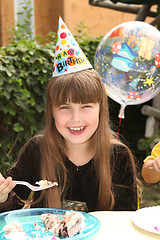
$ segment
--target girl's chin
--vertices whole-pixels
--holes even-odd
[[[71,138],[73,139],[69,138],[66,140],[66,144],[67,143],[71,145],[78,145],[87,144],[88,143],[90,139],[86,138],[88,139],[75,139]]]

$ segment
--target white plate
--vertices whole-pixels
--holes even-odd
[[[137,210],[133,215],[132,218],[133,223],[140,228],[147,231],[158,234],[160,235],[160,206],[154,206],[152,207],[148,207]]]

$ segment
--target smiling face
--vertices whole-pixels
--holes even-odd
[[[64,139],[66,139],[66,142],[79,143],[83,143],[89,140],[90,146],[95,149],[99,140],[106,130],[108,125],[108,107],[107,98],[102,80],[101,79],[95,70],[91,69],[70,74],[66,74],[65,76],[54,77],[49,81],[47,89],[47,97],[46,120],[46,126],[45,130],[47,138],[54,142],[54,143],[58,150],[59,148],[65,155],[67,150],[66,148],[66,144],[64,144]]]
[[[53,106],[53,118],[54,116],[55,125],[58,131],[64,138],[66,142],[66,143],[73,144],[82,144],[88,142],[89,140],[96,130],[98,126],[99,122],[99,109],[100,111],[99,103],[87,103],[85,104],[68,102],[65,104],[61,105],[58,107]]]

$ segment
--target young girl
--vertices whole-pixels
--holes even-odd
[[[41,179],[45,180],[58,182],[58,187],[54,187],[41,192],[35,192],[31,203],[31,207],[42,207],[65,208],[87,211],[106,210],[137,210],[137,193],[136,172],[134,160],[130,150],[123,144],[117,140],[109,125],[109,118],[107,98],[102,80],[98,74],[92,67],[88,61],[64,23],[60,17],[57,46],[54,63],[53,78],[49,81],[48,86],[46,108],[46,120],[44,132],[32,138],[24,147],[14,167],[9,170],[9,177],[6,179],[0,174],[0,207],[1,211],[21,208],[24,206],[20,203],[20,199],[26,200],[30,193],[28,188],[16,184],[11,180],[23,180],[33,184]]]
[[[134,161],[130,150],[115,138],[109,126],[109,119],[107,97],[101,79],[95,70],[90,69],[65,75],[65,81],[63,76],[52,78],[48,85],[46,113],[46,126],[42,135],[35,136],[27,143],[18,159],[17,163],[9,172],[11,177],[15,180],[22,180],[27,181],[33,184],[41,179],[45,179],[58,182],[59,187],[54,187],[45,191],[46,193],[34,207],[54,207],[62,208],[65,200],[85,202],[89,211],[102,210],[137,210],[137,198],[136,173]],[[29,189],[22,186],[15,186],[10,177],[5,180],[1,175],[0,184],[0,203],[1,210],[9,210],[22,207],[19,203],[15,194],[22,199],[27,199],[29,195]],[[34,200],[38,198],[39,194],[35,193]]]
[[[145,181],[149,183],[156,183],[160,181],[160,143],[159,141],[153,148],[151,152],[151,155],[145,158],[144,163],[142,169],[142,175]]]

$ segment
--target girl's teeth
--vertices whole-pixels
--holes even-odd
[[[84,129],[84,127],[79,127],[81,128],[70,128],[71,131],[79,131]]]

